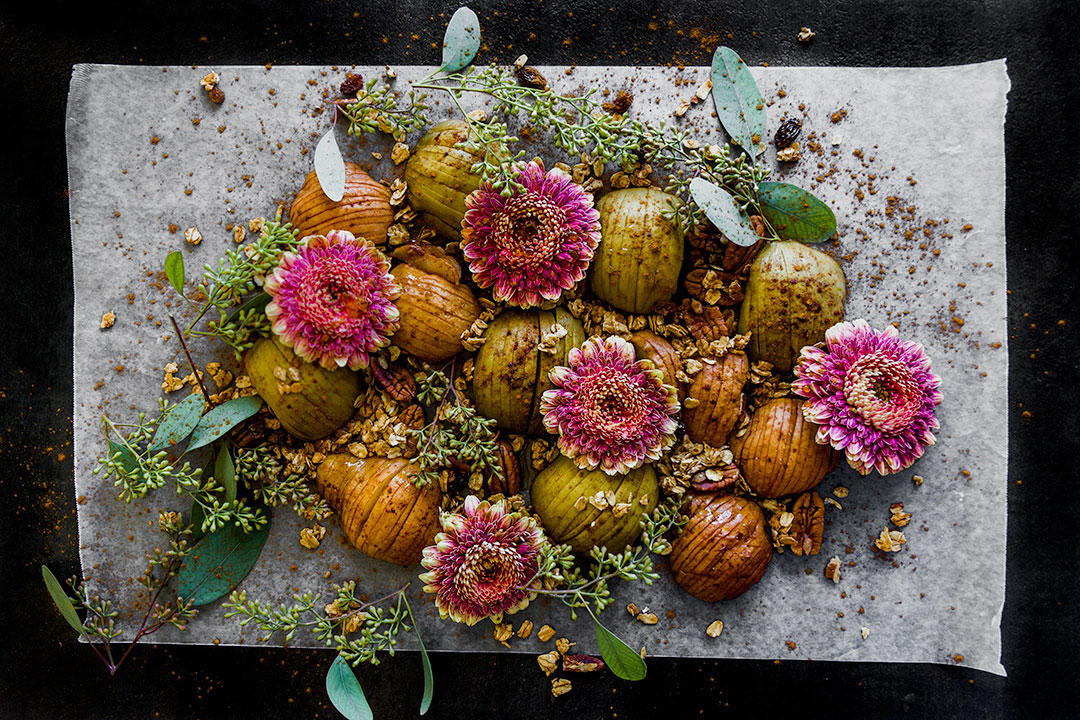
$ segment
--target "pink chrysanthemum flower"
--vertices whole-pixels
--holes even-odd
[[[675,388],[663,383],[663,372],[646,359],[635,361],[635,352],[631,343],[613,335],[605,340],[595,337],[567,353],[568,366],[558,366],[551,370],[549,377],[556,387],[543,393],[541,407],[546,430],[559,436],[558,445],[563,454],[574,460],[578,467],[592,470],[599,467],[609,475],[626,473],[648,461],[655,461],[674,444],[679,405]]]
[[[421,564],[428,571],[418,576],[425,584],[424,591],[433,594],[441,617],[472,625],[487,617],[499,624],[504,613],[511,614],[527,607],[542,582],[537,578],[540,550],[548,541],[532,516],[507,512],[505,500],[491,504],[474,496],[467,496],[463,513],[445,513],[441,519],[443,531],[436,536],[434,545],[424,549]]]
[[[539,163],[531,163],[521,168],[516,180],[524,187],[505,198],[488,183],[467,197],[462,234],[462,251],[478,286],[492,289],[494,299],[522,307],[536,306],[545,300],[554,300],[584,277],[600,239],[599,215],[589,194],[563,171],[555,169],[546,172]]]
[[[389,261],[374,245],[345,231],[331,231],[325,236],[308,236],[296,251],[283,254],[278,266],[266,280],[264,288],[273,298],[266,308],[274,332],[301,357],[330,369],[347,365],[354,370],[368,366],[370,354],[389,344],[389,338],[398,327],[399,311],[393,302],[401,293],[389,271]]]
[[[933,431],[940,427],[933,410],[944,398],[939,390],[940,379],[931,372],[931,363],[920,344],[899,340],[897,330],[890,325],[880,332],[874,331],[864,319],[836,324],[827,331],[825,347],[804,347],[794,371],[797,378],[791,389],[808,400],[803,406],[804,418],[819,425],[816,440],[845,452],[849,464],[864,476],[874,469],[883,475],[906,469],[922,456],[925,447],[935,443]]]

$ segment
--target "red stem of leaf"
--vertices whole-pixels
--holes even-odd
[[[182,331],[174,317],[170,313],[169,318],[176,332],[179,341],[192,369],[193,375],[202,391],[204,399],[213,407],[214,403],[207,391],[202,379],[202,377],[195,364],[184,340]]]

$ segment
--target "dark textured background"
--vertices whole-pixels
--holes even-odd
[[[430,717],[599,717],[706,716],[743,711],[814,716],[837,712],[849,717],[1080,717],[1077,509],[1078,393],[1074,377],[1078,252],[1072,218],[1080,199],[1075,162],[1075,133],[1080,124],[1076,2],[942,0],[938,2],[774,0],[677,3],[581,0],[572,4],[475,2],[487,44],[479,60],[509,62],[524,50],[536,64],[706,64],[721,38],[753,65],[939,65],[1008,57],[1012,83],[1006,132],[1011,414],[1007,600],[1002,625],[1008,679],[948,666],[844,663],[650,660],[648,680],[630,685],[608,675],[575,677],[573,693],[554,700],[531,655],[434,655],[437,691]],[[431,63],[454,2],[356,1],[350,2],[180,3],[148,2],[116,7],[28,2],[0,10],[0,84],[6,133],[0,151],[3,221],[0,237],[0,488],[0,716],[45,718],[248,717],[336,717],[324,697],[323,678],[332,654],[318,651],[139,646],[115,678],[109,678],[88,648],[79,646],[45,595],[38,566],[46,561],[61,578],[77,571],[75,508],[71,484],[71,273],[63,130],[70,65],[77,62],[222,65],[227,64]],[[422,687],[419,660],[407,653],[358,672],[377,717],[413,717]],[[802,24],[819,33],[808,46],[794,40]]]

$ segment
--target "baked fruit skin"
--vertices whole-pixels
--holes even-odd
[[[754,501],[732,495],[710,494],[692,494],[688,509],[689,520],[672,545],[669,562],[676,583],[694,597],[709,602],[733,599],[744,593],[762,578],[772,557],[772,548],[763,511]]]
[[[729,442],[734,458],[749,486],[758,494],[768,498],[775,498],[802,493],[815,488],[838,463],[839,454],[828,445],[816,443],[817,426],[806,421],[802,413],[803,399],[788,397],[772,399],[756,409],[746,430],[741,436],[733,436]]]
[[[389,189],[375,180],[356,164],[345,161],[346,179],[344,194],[341,201],[335,203],[325,195],[314,171],[308,174],[289,211],[289,219],[300,239],[312,235],[325,235],[333,230],[348,231],[358,238],[364,238],[376,245],[386,245],[387,231],[393,220]]]
[[[424,548],[432,544],[440,529],[439,516],[441,493],[435,482],[419,489],[412,481],[416,466],[408,459],[371,457],[361,460],[347,453],[328,456],[319,466],[315,475],[318,490],[336,513],[342,530],[355,548],[374,558],[401,566],[419,566]]]

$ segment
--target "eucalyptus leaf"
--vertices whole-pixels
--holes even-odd
[[[193,548],[180,570],[177,590],[178,596],[186,601],[191,600],[195,606],[204,606],[233,591],[247,575],[258,559],[268,536],[270,522],[245,534],[242,529],[230,524],[204,536]]]
[[[822,242],[833,236],[837,232],[836,218],[830,207],[809,192],[795,185],[779,182],[766,181],[759,184],[758,200],[763,216],[782,238],[810,243]]]
[[[694,201],[701,209],[712,223],[732,242],[741,246],[751,246],[760,239],[756,232],[749,225],[747,216],[739,208],[734,198],[722,188],[699,177],[692,180],[690,184],[690,190]]]
[[[424,715],[430,708],[433,696],[433,674],[429,657],[423,642],[419,635],[415,630],[415,622],[414,624],[414,633],[416,636],[419,647],[424,677],[424,686],[422,700],[420,708],[420,715]]]
[[[250,298],[238,307],[229,315],[228,320],[233,321],[240,313],[252,310],[264,310],[271,300],[271,296],[265,292],[260,292]]]
[[[74,629],[86,640],[88,640],[84,627],[76,612],[70,599],[55,576],[46,566],[42,564],[42,573],[45,584],[51,598],[65,620]]]
[[[192,433],[187,452],[205,446],[222,436],[242,421],[252,416],[259,410],[263,403],[262,399],[257,396],[249,396],[234,399],[212,409],[203,416]]]
[[[230,450],[227,444],[223,442],[217,455],[215,463],[214,474],[214,478],[225,490],[224,502],[230,503],[236,499],[237,491],[237,483],[234,464]]]
[[[334,130],[332,127],[320,140],[316,147],[314,156],[315,174],[324,194],[333,202],[340,202],[344,196],[346,177],[346,173],[344,160],[336,141]]]
[[[463,6],[456,11],[448,24],[444,35],[441,71],[446,72],[456,72],[468,66],[476,56],[480,45],[480,23],[477,14],[467,7]]]
[[[728,47],[719,47],[714,53],[711,71],[712,93],[718,118],[728,135],[752,157],[756,157],[764,148],[763,139],[765,131],[765,106],[763,97],[749,69],[739,55]]]
[[[326,691],[331,702],[342,715],[350,720],[372,720],[374,716],[370,707],[367,702],[358,680],[348,663],[338,654],[331,665],[326,677]]]
[[[148,450],[154,452],[175,445],[188,437],[198,424],[205,406],[205,399],[200,393],[193,393],[183,401],[167,409],[164,417],[159,424],[150,444]]]
[[[166,275],[170,282],[179,294],[183,295],[183,288],[185,277],[185,271],[183,257],[181,251],[173,251],[168,254],[164,262],[164,270]]]
[[[118,452],[120,455],[119,461],[124,471],[129,473],[138,468],[139,464],[137,459],[133,452],[125,445],[109,439],[108,445],[110,456],[115,456]]]
[[[206,519],[206,513],[202,505],[193,499],[190,514],[189,522],[192,527],[192,540],[198,540],[207,534],[203,529],[203,524]],[[214,475],[217,460],[216,455],[211,454],[204,465],[201,476],[203,478],[210,477]]]
[[[614,674],[621,679],[632,681],[642,680],[646,677],[647,668],[644,660],[640,654],[611,632],[594,617],[596,636],[598,645],[602,658]]]

